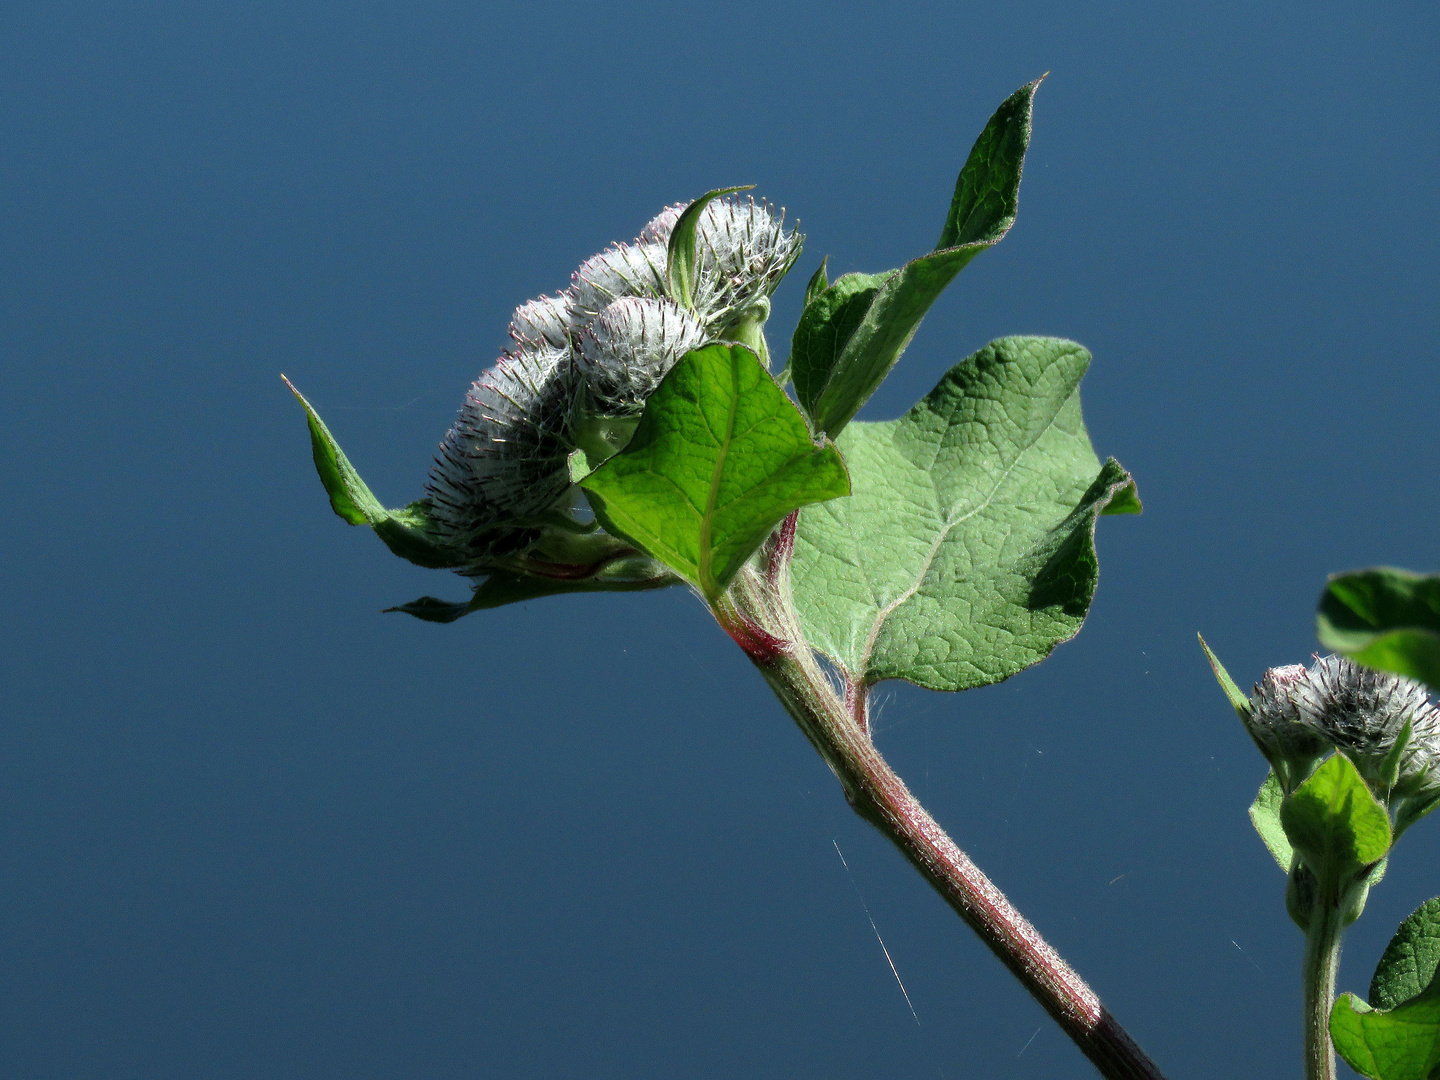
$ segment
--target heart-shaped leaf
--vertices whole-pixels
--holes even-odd
[[[849,481],[841,455],[830,441],[815,444],[800,413],[751,350],[736,344],[714,343],[688,353],[671,370],[648,401],[629,446],[580,481],[604,526],[671,568],[713,602],[779,521],[796,508],[850,493]]]
[[[1110,504],[1136,510],[1131,477],[1113,460],[1102,465],[1091,446],[1081,414],[1078,386],[1090,354],[1074,342],[1043,338],[1005,338],[992,343],[951,370],[931,392],[898,421],[851,424],[837,441],[851,472],[853,496],[808,508],[799,517],[793,567],[794,595],[808,639],[858,683],[898,677],[933,689],[958,690],[999,681],[1043,659],[1060,642],[1076,634],[1088,610],[1099,572],[1092,534],[1097,516]]]

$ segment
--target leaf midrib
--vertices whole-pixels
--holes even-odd
[[[712,531],[724,467],[735,433],[740,392],[738,366],[732,361],[730,365],[731,388],[732,392],[728,403],[724,437],[720,442],[707,493],[705,510],[700,523],[698,579],[707,596],[714,596]]]

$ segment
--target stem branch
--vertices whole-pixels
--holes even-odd
[[[848,681],[842,697],[821,669],[803,635],[789,597],[788,566],[778,569],[773,558],[764,575],[747,567],[730,587],[729,602],[713,609],[719,622],[743,648],[759,629],[780,648],[745,649],[784,706],[839,779],[853,809],[890,839],[1042,1006],[1108,1080],[1165,1080],[1159,1069],[1112,1016],[1092,991],[934,820],[885,761],[871,739],[868,722],[868,685]]]
[[[1304,1000],[1304,1051],[1306,1080],[1336,1080],[1336,1056],[1330,1036],[1330,1014],[1334,1004],[1336,980],[1343,932],[1341,905],[1323,889],[1319,901],[1313,906],[1310,916],[1302,973]]]

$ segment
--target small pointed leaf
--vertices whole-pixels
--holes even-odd
[[[926,312],[944,289],[975,256],[1001,240],[1014,222],[1024,156],[1029,140],[1034,95],[1040,79],[1014,92],[991,117],[962,168],[937,249],[881,276],[855,275],[877,285],[831,301],[835,327],[823,330],[824,311],[806,309],[805,343],[797,327],[797,347],[792,351],[791,368],[798,399],[817,430],[836,437],[892,369],[911,340]]]
[[[580,481],[607,530],[630,541],[696,586],[709,601],[717,600],[735,574],[780,520],[798,507],[850,493],[845,465],[833,443],[814,444],[802,416],[752,351],[740,345],[714,343],[688,353],[671,370],[648,401],[630,445]]]
[[[825,256],[807,284],[804,300],[806,307],[828,288],[827,268],[828,264],[828,256]]]
[[[1250,716],[1250,700],[1235,683],[1203,638],[1197,634],[1201,645],[1219,685],[1239,717],[1245,722]],[[1274,780],[1278,792],[1279,786],[1272,772],[1267,782],[1267,786]],[[1266,789],[1262,787],[1262,795]]]
[[[672,230],[667,250],[667,291],[674,302],[687,309],[694,309],[693,299],[696,262],[696,232],[700,216],[708,204],[715,199],[738,192],[752,189],[756,185],[744,185],[709,191],[693,202],[683,211]]]
[[[306,412],[315,466],[336,514],[351,525],[369,525],[395,554],[426,568],[449,568],[465,565],[469,554],[442,542],[431,528],[428,503],[422,499],[398,510],[388,510],[377,499],[352,465],[314,409],[286,377],[281,376]]]

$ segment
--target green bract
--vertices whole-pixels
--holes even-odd
[[[748,347],[715,343],[690,353],[679,362],[650,399],[630,445],[581,481],[605,529],[634,543],[694,585],[713,603],[772,529],[795,508],[848,494],[851,487],[840,455],[828,440],[817,446],[797,409]]]
[[[898,677],[936,690],[959,690],[999,681],[1037,662],[1079,630],[1093,595],[1099,569],[1092,536],[1098,514],[1138,512],[1131,478],[1114,460],[1100,464],[1082,421],[1078,386],[1091,357],[1074,342],[1040,338],[1007,338],[993,343],[953,368],[934,390],[898,421],[850,424],[836,442],[850,467],[853,496],[808,509],[800,514],[793,570],[795,597],[807,638],[858,683]]]
[[[1293,850],[1322,884],[1331,883],[1337,895],[1365,876],[1389,851],[1392,837],[1389,817],[1349,759],[1337,752],[1324,763],[1280,805],[1279,819]]]

